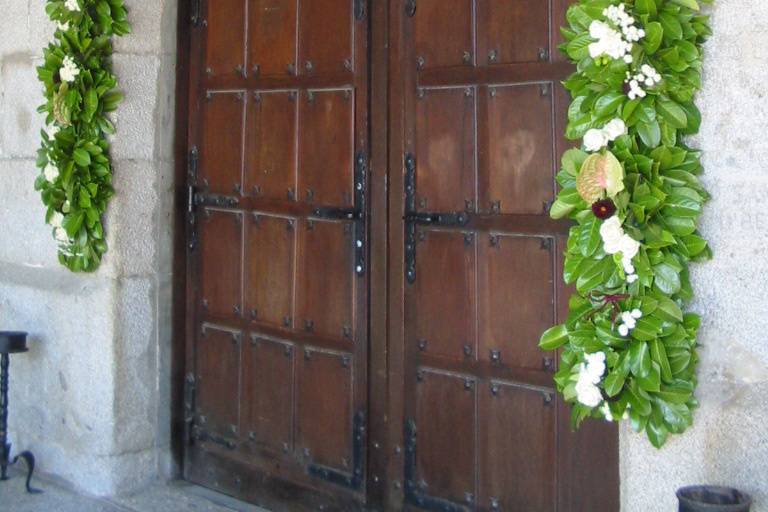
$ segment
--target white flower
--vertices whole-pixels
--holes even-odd
[[[54,212],[51,217],[49,221],[50,225],[56,228],[61,228],[62,226],[63,218],[64,218],[62,214],[58,212]]]
[[[630,330],[635,328],[636,326],[636,318],[628,311],[626,311],[621,314],[621,319],[624,325],[626,325]]]
[[[614,420],[613,416],[610,409],[608,402],[604,402],[601,408],[601,412],[602,412],[604,416],[606,421],[611,422]]]
[[[637,320],[642,317],[642,312],[636,308],[630,311],[626,311],[622,312],[620,316],[622,323],[618,326],[618,331],[621,336],[627,336],[631,330],[635,328],[637,323]]]
[[[600,129],[590,129],[585,134],[583,140],[585,149],[590,152],[598,151],[605,147],[609,141],[606,132]]]
[[[69,237],[65,229],[59,227],[54,230],[55,235],[54,235],[56,240],[60,242],[67,242],[69,241]]]
[[[629,64],[633,62],[633,57],[631,56],[633,55],[627,54],[625,55],[624,55],[623,59],[625,63]]]
[[[578,401],[588,407],[595,407],[599,405],[602,400],[602,395],[598,387],[582,374],[579,378],[575,387]]]
[[[43,173],[47,181],[52,182],[59,176],[59,170],[54,164],[49,163],[44,167]]]
[[[600,236],[603,240],[603,244],[617,247],[616,251],[611,252],[605,251],[609,254],[614,254],[618,252],[618,247],[622,236],[624,236],[624,230],[621,226],[621,220],[615,215],[604,222],[600,227]]]
[[[626,278],[627,283],[631,284],[638,280],[639,276],[638,275],[633,273],[634,274],[628,274]]]
[[[626,274],[630,275],[635,273],[635,268],[631,260],[631,258],[626,258],[628,257],[624,256],[622,258],[622,265]]]
[[[619,243],[620,247],[620,251],[624,257],[631,260],[639,251],[640,243],[628,235],[624,234],[621,238]]]
[[[583,371],[593,384],[598,384],[601,380],[605,372],[606,366],[605,364],[606,356],[604,352],[599,352],[591,354],[585,354],[586,363],[582,366],[581,370]]]
[[[65,23],[59,22],[57,24],[57,28],[62,31],[68,31],[70,27],[69,22],[63,22]]]
[[[65,6],[68,10],[77,12],[81,10],[78,0],[66,0],[65,2]]]
[[[590,25],[589,30],[590,36],[595,39],[601,39],[611,34],[614,30],[607,24],[598,20],[594,20]]]
[[[619,118],[615,118],[606,124],[603,129],[610,142],[621,136],[627,134],[627,128],[625,122]]]
[[[63,61],[63,64],[59,71],[59,75],[62,81],[68,82],[72,82],[80,74],[80,70],[72,57],[66,56]]]
[[[55,136],[60,130],[59,126],[55,124],[48,124],[44,129],[45,133],[47,134],[48,138],[52,140]]]

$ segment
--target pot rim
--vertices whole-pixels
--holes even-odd
[[[692,485],[679,488],[676,492],[676,495],[679,500],[687,504],[695,504],[698,508],[709,509],[716,511],[742,510],[744,506],[751,506],[752,502],[752,497],[748,493],[732,487],[713,485]],[[712,504],[699,501],[683,495],[685,491],[700,489],[706,489],[714,491],[735,492],[744,500],[742,503],[734,504]]]

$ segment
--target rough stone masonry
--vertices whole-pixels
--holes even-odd
[[[175,472],[169,453],[169,370],[171,278],[172,157],[176,0],[127,0],[134,34],[116,41],[115,66],[127,97],[115,117],[118,133],[113,145],[117,194],[107,217],[110,250],[100,271],[93,275],[72,275],[58,265],[49,229],[43,223],[44,212],[33,186],[36,173],[34,162],[42,120],[35,110],[42,98],[34,68],[53,29],[44,12],[44,0],[0,0],[0,307],[0,328],[30,331],[32,351],[12,359],[11,435],[16,446],[34,448],[42,471],[59,476],[85,492],[102,495],[129,492]],[[693,267],[693,284],[698,297],[692,307],[704,315],[698,410],[693,428],[682,436],[674,436],[660,452],[624,425],[621,434],[622,511],[629,512],[669,512],[676,509],[674,490],[684,484],[711,483],[738,486],[756,497],[755,511],[768,511],[768,284],[768,170],[768,102],[765,97],[768,80],[768,4],[751,0],[718,0],[713,10],[715,35],[707,45],[703,91],[698,100],[703,116],[702,133],[691,142],[705,151],[705,183],[714,196],[706,210],[702,230],[714,249],[715,261]]]

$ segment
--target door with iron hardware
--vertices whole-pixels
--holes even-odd
[[[402,268],[392,268],[391,289],[392,333],[402,333],[401,346],[393,345],[392,371],[403,380],[389,389],[403,401],[391,404],[391,416],[402,421],[402,436],[390,474],[396,479],[389,496],[394,509],[455,511],[484,510],[549,512],[618,511],[617,435],[615,426],[594,422],[575,434],[570,431],[569,412],[555,391],[552,379],[558,360],[537,348],[540,332],[565,318],[569,291],[562,283],[562,259],[568,224],[550,220],[547,212],[556,192],[554,179],[560,154],[568,147],[564,137],[568,97],[560,83],[572,70],[556,49],[561,40],[557,28],[564,23],[568,0],[405,0],[392,9],[393,51],[399,56],[393,96],[393,126],[403,128],[392,135],[391,168],[391,212],[392,251],[401,251]]]
[[[367,347],[368,135],[368,17],[363,0],[195,0],[191,11],[188,240],[185,477],[194,482],[277,510],[358,509],[366,502]]]

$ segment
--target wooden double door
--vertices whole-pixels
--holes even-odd
[[[572,434],[567,409],[552,389],[556,358],[537,349],[539,333],[564,317],[568,298],[559,273],[567,226],[548,219],[547,209],[555,194],[556,157],[567,147],[563,137],[568,98],[559,83],[571,70],[556,50],[567,1],[561,0],[199,0],[190,6],[188,164],[184,474],[189,480],[276,510],[617,511],[617,440],[615,427],[595,422]]]

